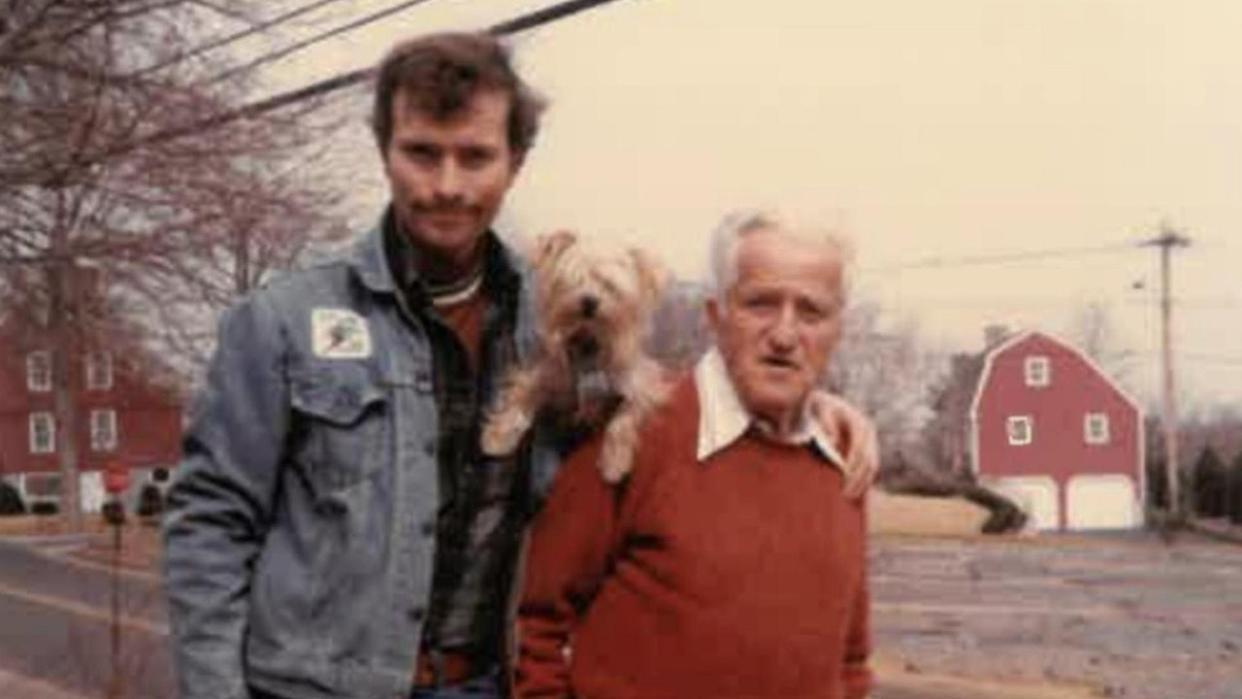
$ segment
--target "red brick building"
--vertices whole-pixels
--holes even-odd
[[[131,493],[141,486],[154,468],[174,466],[179,456],[182,410],[178,392],[156,380],[162,366],[133,342],[94,341],[92,349],[70,352],[68,378],[76,408],[76,443],[80,475],[80,492],[84,511],[98,511],[104,499],[101,470],[109,463],[118,462],[133,470]],[[58,444],[60,426],[55,417],[55,403],[52,346],[44,333],[11,319],[0,324],[0,475],[20,490],[26,502],[59,501],[60,483]]]
[[[1014,337],[988,350],[971,408],[972,468],[980,481],[1012,497],[1031,514],[1035,528],[1073,530],[1134,528],[1143,525],[1142,495],[1144,489],[1142,416],[1138,405],[1088,358],[1068,344],[1041,332],[1027,332]]]

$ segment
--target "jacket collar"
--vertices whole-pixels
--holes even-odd
[[[387,209],[378,224],[370,230],[353,245],[346,257],[347,262],[364,286],[372,292],[391,294],[397,290],[391,267],[388,261],[385,247],[383,231],[391,211]]]
[[[761,430],[761,426],[746,409],[736,391],[719,350],[713,346],[700,360],[694,370],[694,381],[700,406],[696,458],[702,463],[715,453],[724,449],[741,437],[753,426]],[[812,445],[820,457],[844,471],[844,461],[837,450],[830,435],[826,433],[811,413],[809,400],[802,415],[801,424],[794,435],[785,442]]]

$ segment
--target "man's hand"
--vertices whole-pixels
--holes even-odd
[[[860,498],[873,481],[879,468],[879,451],[877,435],[874,425],[868,418],[842,398],[822,390],[812,392],[812,413],[826,433],[832,437],[845,461],[844,476],[844,492],[847,498]]]

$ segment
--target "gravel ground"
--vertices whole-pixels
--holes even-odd
[[[1169,546],[1154,535],[1145,534],[949,539],[874,537],[871,561],[874,623],[877,647],[908,671],[1007,680],[1089,685],[1098,696],[1134,699],[1242,699],[1242,546],[1185,535]]]

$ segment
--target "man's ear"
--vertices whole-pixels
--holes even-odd
[[[719,301],[715,295],[707,297],[705,304],[706,315],[710,328],[714,334],[718,334],[718,329],[721,321],[720,318],[721,310],[719,306]]]

